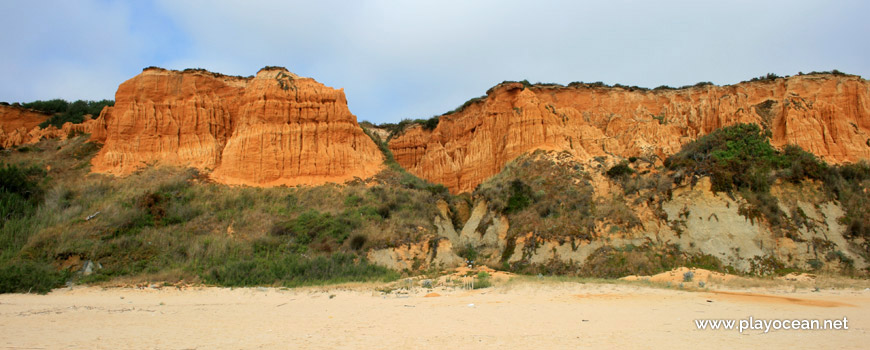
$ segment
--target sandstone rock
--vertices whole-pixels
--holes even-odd
[[[0,146],[7,148],[15,146],[36,143],[43,139],[49,139],[54,138],[65,139],[72,133],[92,134],[91,140],[96,140],[102,142],[99,138],[105,128],[101,126],[102,118],[94,119],[89,115],[84,115],[85,121],[78,124],[66,123],[59,129],[53,126],[42,129],[39,125],[51,116],[37,111],[17,107],[0,105]]]
[[[365,135],[348,109],[343,91],[330,88],[311,79],[297,76],[282,68],[268,67],[259,71],[255,77],[231,77],[200,70],[172,71],[156,68],[145,69],[141,74],[121,84],[116,94],[116,106],[106,109],[99,119],[104,131],[93,131],[92,138],[104,141],[105,145],[93,160],[93,171],[121,175],[125,175],[149,164],[178,165],[213,171],[212,176],[217,182],[261,186],[308,184],[345,181],[356,177],[365,178],[377,173],[382,165],[383,157],[376,145]]]
[[[40,112],[14,106],[0,105],[0,147],[7,148],[28,143],[30,140],[29,134],[34,128],[39,129],[38,125],[48,119],[51,116]]]
[[[565,87],[544,85],[527,87],[519,83],[503,83],[489,90],[485,98],[472,103],[460,111],[441,117],[438,126],[431,131],[415,126],[390,141],[389,146],[400,164],[414,174],[432,182],[443,184],[455,193],[473,191],[478,184],[500,171],[506,163],[522,154],[536,149],[565,150],[582,159],[598,156],[655,156],[663,158],[678,151],[683,144],[719,128],[737,123],[757,123],[772,131],[772,143],[778,147],[795,144],[830,162],[839,163],[870,159],[870,84],[859,77],[814,74],[766,81],[750,82],[727,86],[701,86],[676,90],[642,90],[581,85]]]

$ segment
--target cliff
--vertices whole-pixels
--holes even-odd
[[[93,160],[92,171],[124,175],[150,164],[186,166],[213,171],[212,176],[217,182],[261,186],[308,184],[345,181],[357,177],[365,178],[378,173],[384,158],[375,144],[365,135],[348,109],[343,91],[327,87],[310,78],[299,77],[282,68],[268,67],[259,71],[255,77],[231,77],[200,70],[173,71],[156,68],[145,69],[141,74],[121,84],[116,94],[115,106],[107,108],[101,115],[104,132],[94,134],[94,139],[104,142],[104,146]]]
[[[0,147],[7,148],[28,143],[30,140],[29,133],[41,123],[48,119],[49,115],[40,112],[18,107],[6,105],[0,105]]]
[[[793,143],[832,163],[852,162],[870,158],[870,83],[856,76],[815,74],[721,86],[708,85],[681,89],[659,89],[653,90],[574,84],[569,86],[539,85],[530,86],[519,83],[503,83],[489,90],[484,98],[473,101],[454,113],[441,116],[435,130],[413,127],[390,141],[389,145],[398,163],[419,177],[447,186],[454,193],[473,191],[476,186],[501,170],[506,163],[524,153],[537,149],[567,151],[582,159],[600,156],[626,157],[639,156],[663,158],[678,151],[683,144],[721,127],[738,123],[758,123],[773,133],[771,143],[778,147]]]

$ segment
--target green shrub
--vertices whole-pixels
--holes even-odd
[[[630,249],[623,249],[605,246],[593,252],[582,267],[569,273],[592,277],[611,278],[617,278],[629,275],[653,275],[661,272],[668,271],[680,266],[696,267],[708,269],[715,271],[729,271],[729,267],[724,267],[718,258],[708,255],[689,255],[680,251],[679,246],[669,245],[658,246],[647,243]]]
[[[781,77],[774,73],[767,73],[766,75],[754,78],[753,78],[749,81],[753,82],[760,81],[764,82],[773,81]]]
[[[289,235],[295,238],[297,243],[302,244],[308,244],[317,239],[324,238],[330,238],[335,240],[339,244],[349,237],[351,231],[359,225],[358,219],[353,217],[353,215],[344,215],[334,216],[329,213],[323,213],[313,210],[309,210],[302,213],[294,219],[278,223],[272,228],[272,235]]]
[[[866,210],[870,205],[870,165],[866,161],[854,164],[846,164],[828,168],[823,180],[824,187],[833,199],[838,200],[845,211],[845,215],[839,219],[840,223],[846,226],[846,235],[855,238],[862,237],[870,240],[870,210]],[[870,255],[870,245],[865,245],[865,249]]]
[[[45,101],[36,101],[23,104],[24,107],[41,111],[52,115],[49,119],[39,125],[42,129],[52,125],[60,129],[64,123],[69,122],[74,124],[83,123],[85,115],[91,115],[97,117],[105,106],[114,106],[114,101],[109,100],[91,101],[78,100],[72,103],[59,99]]]
[[[0,229],[8,220],[25,216],[31,214],[42,199],[43,193],[41,183],[45,177],[46,173],[43,169],[35,166],[21,167],[14,165],[6,165],[0,164],[0,220]]]
[[[770,133],[753,124],[738,124],[719,129],[684,146],[680,152],[666,159],[665,165],[672,170],[683,169],[701,176],[710,175],[713,192],[729,192],[740,191],[751,205],[741,209],[741,213],[750,218],[765,217],[774,227],[783,222],[784,215],[778,207],[775,198],[769,195],[769,190],[774,180],[773,171],[788,168],[789,178],[796,179],[811,173],[816,174],[821,169],[814,157],[796,147],[789,147],[784,154],[773,148],[768,141]]]
[[[779,168],[783,169],[779,174],[779,176],[793,183],[798,183],[806,179],[820,180],[824,178],[829,170],[827,164],[820,160],[813,154],[805,151],[799,147],[794,145],[787,145],[783,151],[781,161],[777,164]]]
[[[636,172],[629,166],[627,162],[621,162],[607,170],[606,175],[611,178],[615,179],[619,179],[624,178]]]
[[[697,174],[711,176],[714,191],[730,191],[743,188],[749,188],[759,191],[766,191],[771,181],[765,175],[782,162],[778,152],[768,143],[769,132],[762,131],[757,124],[739,124],[732,126],[719,129],[684,146],[678,153],[667,158],[664,164],[671,169],[687,169]]]
[[[355,251],[359,251],[362,250],[365,245],[367,241],[367,237],[363,235],[355,235],[350,238],[350,243],[349,245],[351,249]]]
[[[54,267],[49,264],[27,260],[7,262],[4,266],[0,266],[0,293],[28,293],[33,292],[43,294],[50,292],[52,289],[63,285],[64,281],[67,276],[66,273],[57,271]]]
[[[564,240],[569,239],[591,239],[596,221],[605,220],[600,216],[599,203],[593,198],[594,190],[588,181],[588,174],[583,171],[583,165],[573,161],[560,164],[555,163],[550,157],[558,156],[552,152],[539,151],[532,154],[522,156],[507,164],[501,172],[483,183],[475,190],[474,196],[486,199],[490,210],[506,214],[510,223],[507,238],[508,242],[517,235],[533,232],[543,238]]]
[[[828,253],[827,258],[826,256],[827,261],[839,260],[841,262],[845,265],[848,270],[854,268],[854,260],[845,255],[842,251],[838,250],[836,251],[832,251]]]
[[[481,271],[477,274],[477,278],[474,284],[474,289],[480,289],[487,288],[492,286],[491,275],[485,271]]]
[[[404,119],[397,123],[383,123],[376,126],[378,128],[387,130],[390,133],[386,140],[375,140],[376,144],[381,141],[386,142],[393,138],[402,134],[409,127],[416,125],[420,125],[425,130],[434,130],[437,126],[439,124],[440,116],[434,116],[428,119]],[[450,112],[444,115],[452,113]]]
[[[485,101],[488,95],[485,95],[474,98],[468,100],[458,107],[454,109],[443,114],[445,116],[461,112],[470,106],[475,104],[478,103]]]
[[[739,192],[749,204],[740,208],[740,213],[751,219],[764,218],[775,228],[780,227],[787,228],[789,222],[786,215],[779,209],[778,200],[768,192],[777,177],[793,183],[799,183],[808,179],[820,181],[831,198],[839,201],[847,213],[840,220],[847,228],[847,235],[854,237],[870,237],[870,213],[866,209],[870,204],[870,194],[866,190],[870,184],[870,165],[864,163],[829,166],[814,155],[794,145],[788,145],[780,152],[773,148],[768,141],[770,133],[753,124],[740,124],[719,129],[684,146],[680,152],[666,159],[665,164],[671,170],[686,170],[691,174],[711,177],[713,191]]]
[[[245,259],[235,259],[210,268],[202,275],[203,280],[208,283],[224,286],[279,285],[290,287],[331,283],[356,282],[377,280],[390,281],[399,278],[397,273],[383,267],[370,264],[362,257],[350,254],[335,253],[328,256],[319,256],[312,258],[306,258],[293,254],[285,254],[269,258],[261,256]]]
[[[511,195],[508,199],[507,205],[504,209],[504,214],[509,214],[516,213],[528,207],[532,202],[531,188],[519,179],[515,179],[510,182],[510,191]]]
[[[39,100],[27,103],[22,104],[23,107],[32,109],[43,112],[49,114],[66,113],[70,106],[69,102],[62,99],[53,99],[45,101]]]
[[[468,242],[458,253],[457,251],[457,255],[469,261],[475,261],[478,257],[478,253],[475,247],[469,243]]]

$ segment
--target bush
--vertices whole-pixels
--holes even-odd
[[[766,82],[769,81],[773,81],[781,77],[774,73],[767,73],[766,75],[750,79],[751,82],[760,81]]]
[[[223,286],[281,285],[287,287],[291,287],[329,283],[358,282],[376,280],[390,281],[399,278],[397,273],[380,266],[369,264],[365,258],[350,254],[335,253],[328,256],[319,256],[312,258],[306,258],[293,254],[284,254],[270,258],[259,256],[247,259],[236,259],[211,268],[201,276],[205,282]]]
[[[607,170],[606,175],[611,178],[615,179],[619,179],[624,178],[636,172],[629,166],[627,162],[621,162]]]
[[[694,276],[694,272],[692,271],[688,271],[683,274],[683,281],[686,282],[690,282],[693,280]]]
[[[355,251],[359,251],[360,250],[364,247],[367,241],[367,237],[363,235],[355,235],[351,237],[350,242],[350,248]]]
[[[468,261],[476,261],[477,257],[478,257],[478,253],[475,247],[469,243],[467,243],[458,253],[457,251],[457,255],[463,258]]]
[[[846,235],[855,238],[862,237],[870,240],[870,213],[867,209],[870,205],[870,164],[863,162],[855,164],[846,164],[827,168],[822,181],[827,193],[834,199],[838,200],[845,211],[845,215],[839,219],[840,223],[846,226]],[[870,249],[870,245],[865,245],[865,249]]]
[[[44,170],[36,166],[22,167],[11,165],[4,165],[0,164],[0,217],[2,220],[0,227],[1,229],[8,220],[28,215],[34,211],[37,205],[41,200],[43,195],[43,191],[40,185],[46,174]]]
[[[481,271],[477,274],[477,278],[473,288],[476,289],[480,289],[487,288],[492,286],[491,277],[492,276],[488,273],[483,271]]]
[[[665,164],[670,170],[685,169],[702,176],[707,175],[711,177],[713,190],[728,192],[745,188],[758,192],[766,192],[773,180],[768,176],[770,171],[782,167],[783,157],[768,143],[769,132],[762,131],[758,125],[752,124],[739,124],[719,129],[686,145],[676,154],[667,158]]]
[[[479,97],[473,98],[468,100],[458,107],[454,109],[443,114],[445,116],[461,112],[470,106],[477,103],[485,101],[488,95],[484,95]]]
[[[10,262],[4,266],[0,266],[0,293],[27,293],[34,292],[42,294],[48,293],[52,289],[63,285],[67,274],[57,271],[54,267],[49,264],[27,260],[22,261]]]
[[[384,123],[377,125],[377,127],[389,131],[389,135],[386,140],[375,140],[376,143],[383,141],[387,141],[403,133],[409,127],[415,125],[420,125],[425,130],[432,130],[436,128],[440,120],[440,116],[434,116],[428,119],[404,119],[397,123]],[[447,113],[446,115],[451,113]]]
[[[784,148],[782,159],[778,166],[783,169],[780,173],[779,176],[793,183],[798,183],[806,179],[820,180],[824,178],[828,170],[827,164],[818,159],[814,154],[805,151],[799,147],[794,145],[788,145]]]
[[[531,188],[519,179],[514,179],[510,184],[510,191],[511,195],[508,199],[508,203],[503,212],[506,214],[516,213],[528,207],[532,202]]]
[[[334,240],[339,244],[349,237],[351,231],[359,225],[358,219],[352,217],[354,215],[344,215],[334,216],[328,213],[322,213],[315,210],[309,210],[304,212],[294,219],[278,223],[272,228],[272,235],[289,235],[295,238],[296,242],[300,244],[308,244],[318,239],[326,238],[330,238]]]
[[[870,212],[866,209],[870,204],[870,164],[865,162],[835,166],[829,166],[814,155],[794,145],[788,145],[780,152],[773,148],[768,141],[770,133],[753,124],[739,124],[717,130],[684,146],[680,152],[666,159],[665,164],[671,170],[685,170],[690,174],[711,177],[713,191],[739,192],[749,205],[740,207],[739,212],[750,219],[765,218],[774,228],[788,225],[785,214],[779,209],[778,200],[768,192],[776,177],[794,183],[799,183],[807,179],[820,181],[830,198],[838,200],[847,213],[838,220],[847,227],[847,236],[870,238]]]
[[[596,221],[603,220],[593,195],[594,191],[589,182],[588,174],[584,172],[582,164],[572,161],[557,164],[551,157],[559,157],[555,152],[538,151],[530,155],[524,155],[507,164],[501,172],[478,186],[473,197],[486,199],[490,211],[503,213],[507,216],[510,223],[507,240],[510,247],[512,238],[518,235],[532,232],[542,238],[563,240],[568,239],[591,239]],[[507,258],[514,252],[506,250],[503,258]]]
[[[833,176],[827,165],[811,154],[794,145],[786,146],[782,152],[775,150],[769,142],[770,133],[753,124],[738,124],[733,126],[719,129],[684,146],[680,152],[666,159],[665,164],[671,170],[683,169],[700,176],[710,176],[713,192],[740,192],[749,205],[740,208],[740,213],[750,219],[765,218],[773,226],[787,225],[786,216],[779,208],[777,199],[768,192],[777,177],[797,184],[806,179],[825,180],[827,187],[834,186],[841,182],[829,178]]]
[[[47,101],[36,101],[23,104],[24,107],[40,111],[52,115],[49,119],[39,125],[42,129],[51,126],[59,128],[68,121],[74,124],[83,123],[85,115],[99,116],[104,107],[114,105],[114,101],[110,100],[92,101],[78,100],[71,103],[61,99],[56,99]]]
[[[49,114],[53,114],[64,113],[68,110],[70,106],[69,102],[62,99],[54,99],[45,101],[39,100],[32,102],[22,104],[23,107],[28,108],[39,111]]]

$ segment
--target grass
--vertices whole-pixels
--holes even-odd
[[[789,145],[779,152],[769,144],[770,133],[753,124],[740,124],[719,129],[688,144],[678,153],[666,159],[665,164],[668,169],[684,171],[688,173],[711,178],[713,191],[740,194],[748,203],[738,211],[750,220],[764,220],[776,230],[785,232],[796,229],[787,214],[781,210],[777,199],[770,194],[770,189],[778,180],[798,184],[809,180],[822,182],[828,198],[838,200],[847,213],[840,221],[848,227],[847,233],[852,238],[870,238],[870,213],[866,209],[870,204],[870,194],[866,190],[870,185],[870,165],[865,162],[831,166],[797,146]],[[864,244],[864,252],[870,255],[870,245]]]
[[[56,287],[71,279],[79,284],[162,276],[173,279],[222,285],[259,284],[294,286],[350,281],[385,280],[396,278],[396,274],[368,263],[365,258],[367,251],[431,239],[436,236],[430,219],[438,215],[432,190],[418,182],[405,182],[399,174],[390,172],[367,184],[359,182],[313,187],[285,187],[265,188],[233,187],[211,183],[196,170],[167,167],[150,167],[124,178],[89,173],[89,162],[100,146],[85,142],[87,135],[67,140],[46,140],[32,146],[32,152],[3,152],[0,162],[21,165],[3,166],[3,200],[9,219],[2,222],[0,273],[4,282],[23,286],[19,266],[46,276],[32,283],[50,280]],[[98,262],[104,267],[89,277],[74,274],[81,266],[69,262],[86,260]],[[257,276],[247,280],[241,278],[242,273]],[[91,221],[84,219],[99,212]],[[24,287],[10,290],[32,290]]]
[[[600,248],[585,262],[529,264],[535,246],[525,247],[520,262],[506,263],[517,248],[516,237],[531,234],[527,243],[546,240],[577,245],[642,228],[639,211],[659,212],[661,203],[669,198],[674,183],[685,183],[698,176],[711,176],[717,189],[746,199],[739,211],[747,217],[785,228],[809,224],[799,213],[785,214],[769,189],[778,183],[799,186],[809,179],[818,182],[822,196],[839,201],[846,213],[840,220],[853,242],[870,242],[870,191],[870,167],[865,163],[830,166],[798,148],[772,149],[762,128],[741,125],[717,131],[688,145],[654,172],[636,170],[649,162],[639,157],[606,170],[561,157],[559,153],[541,151],[519,157],[507,165],[503,171],[480,185],[471,196],[451,196],[444,186],[429,183],[405,171],[395,161],[384,140],[369,132],[385,155],[386,169],[370,180],[312,187],[249,188],[217,185],[194,169],[150,167],[124,178],[89,173],[90,160],[101,146],[86,142],[87,135],[64,140],[46,140],[28,147],[28,152],[0,151],[0,263],[0,281],[5,291],[43,292],[67,282],[92,283],[130,279],[162,278],[231,286],[252,285],[298,286],[342,282],[386,281],[398,278],[398,274],[370,264],[365,258],[368,251],[437,239],[432,219],[438,215],[437,201],[446,200],[457,226],[467,221],[473,197],[486,199],[491,211],[505,215],[510,223],[501,267],[516,272],[615,278],[629,274],[651,274],[680,266],[696,266],[722,272],[730,269],[712,256],[686,254],[674,245],[648,245]],[[855,263],[844,252],[826,251],[813,262],[816,269],[835,264],[847,268]],[[793,268],[772,260],[760,260],[756,270],[779,274]],[[104,266],[86,278],[75,273],[87,259]],[[591,181],[609,181],[618,191],[597,195]],[[462,257],[476,259],[476,247],[454,247]]]
[[[620,196],[606,197],[596,197],[591,182],[591,176],[584,165],[574,161],[559,164],[552,160],[558,157],[558,153],[539,151],[530,155],[522,156],[509,163],[501,172],[483,183],[475,190],[474,197],[485,198],[491,211],[505,213],[510,223],[507,239],[507,248],[502,256],[502,260],[506,261],[514,253],[515,245],[513,241],[520,235],[531,233],[535,239],[542,239],[577,243],[600,238],[596,226],[632,228],[640,222]],[[526,268],[521,263],[509,266],[510,271],[520,271]]]
[[[476,276],[477,277],[474,284],[474,289],[482,289],[492,287],[493,285],[490,274],[484,271],[480,271]]]
[[[56,270],[53,265],[42,262],[24,260],[13,263],[7,264],[0,266],[0,293],[28,293],[32,292],[44,294],[61,285],[69,273]]]
[[[390,186],[413,190],[424,190],[440,199],[450,199],[451,195],[445,185],[431,183],[412,174],[399,165],[394,156],[389,148],[386,140],[382,140],[378,135],[364,128],[364,131],[380,149],[384,156],[384,164],[387,168],[375,177],[380,183]]]
[[[250,259],[228,261],[224,264],[212,267],[206,271],[204,277],[205,282],[225,286],[278,285],[288,287],[312,285],[370,281],[376,280],[387,282],[399,279],[399,273],[383,267],[370,264],[363,258],[353,255],[340,253],[312,258],[306,258],[291,254],[281,254],[273,256],[263,252],[258,252],[258,256]]]
[[[575,246],[584,241],[605,240],[611,235],[635,231],[643,225],[637,214],[646,210],[662,220],[668,220],[661,205],[670,199],[675,184],[686,184],[705,176],[711,178],[714,190],[741,198],[738,212],[748,219],[768,226],[777,235],[798,240],[797,229],[812,224],[798,211],[784,212],[780,199],[771,193],[772,186],[803,188],[821,182],[822,200],[837,200],[847,213],[838,221],[847,227],[847,237],[863,249],[865,256],[870,255],[870,214],[866,209],[870,204],[870,165],[864,163],[830,166],[795,145],[778,150],[770,146],[768,133],[756,125],[741,124],[718,130],[684,146],[680,152],[666,159],[664,168],[639,172],[633,168],[645,163],[639,159],[620,162],[605,171],[570,161],[556,161],[558,154],[543,152],[522,156],[509,163],[502,171],[479,186],[473,195],[487,199],[491,210],[506,215],[510,223],[501,268],[520,273],[562,274],[612,278],[633,274],[652,274],[681,266],[696,266],[716,271],[733,272],[733,268],[708,255],[685,254],[678,246],[645,245],[629,249],[607,245],[595,252],[585,261],[530,264],[529,259],[535,252],[537,244],[526,244],[520,261],[506,262],[517,250],[516,237],[523,234],[527,242],[551,241]],[[752,273],[773,274],[802,270],[766,256],[753,262]],[[815,270],[827,263],[840,266],[849,274],[855,263],[846,254],[828,251],[823,244],[820,259],[814,260]],[[622,189],[622,193],[596,194],[590,182],[600,173]]]

